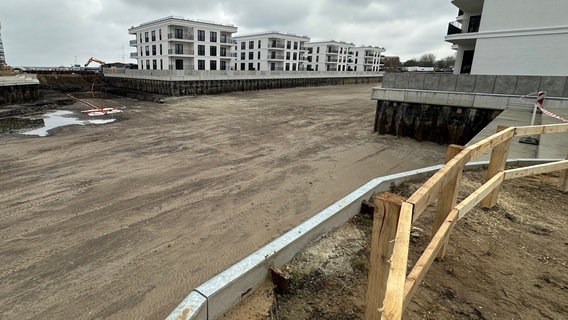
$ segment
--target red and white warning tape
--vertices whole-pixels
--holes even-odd
[[[568,120],[543,108],[542,106],[544,102],[546,96],[546,92],[540,91],[542,92],[533,92],[519,98],[522,101],[528,102],[528,98],[532,98],[531,100],[535,98],[537,99],[536,102],[531,102],[529,103],[534,104],[534,107],[541,111],[544,114],[548,116],[562,121],[568,124]],[[533,117],[534,119],[534,114]]]
[[[566,123],[568,123],[568,120],[547,110],[543,108],[538,104],[538,103],[534,105],[538,108],[538,109],[542,111],[542,113],[548,115],[548,116],[553,118],[558,119]]]

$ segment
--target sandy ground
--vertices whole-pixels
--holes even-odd
[[[499,320],[504,319],[566,319],[568,314],[568,284],[567,227],[568,197],[557,189],[559,174],[547,174],[504,182],[496,207],[489,209],[475,208],[457,223],[451,234],[448,251],[444,260],[434,262],[403,314],[403,319],[426,319],[430,320],[455,319]],[[290,276],[290,288],[288,292],[275,295],[272,283],[267,282],[225,315],[221,320],[296,320],[363,319],[367,286],[372,217],[358,214],[350,221],[306,248],[290,263],[281,269]],[[409,257],[410,268],[414,265],[431,239],[432,214],[435,210],[432,205],[413,227]],[[465,172],[458,198],[463,199],[478,188],[484,180],[485,171]],[[395,188],[394,192],[407,196],[411,195],[423,181],[415,181]]]
[[[370,100],[371,85],[288,89],[169,99],[164,105],[127,99],[89,100],[95,104],[109,106],[122,105],[127,107],[116,123],[97,126],[72,126],[56,129],[49,137],[0,136],[0,319],[163,319],[195,287],[374,177],[440,163],[446,147],[391,137],[380,137],[373,132],[374,101]],[[80,111],[85,105],[75,104],[64,109]]]

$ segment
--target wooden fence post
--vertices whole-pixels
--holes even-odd
[[[568,168],[567,170],[563,170],[560,175],[560,180],[559,187],[560,191],[564,192],[564,193],[568,192]],[[568,154],[566,158],[568,161]]]
[[[432,231],[432,236],[434,236],[449,214],[456,204],[458,192],[459,182],[462,176],[463,168],[461,170],[457,171],[454,177],[440,190],[438,198]],[[457,145],[450,145],[446,154],[445,163],[449,161],[463,150],[465,147]],[[449,236],[448,236],[437,255],[437,259],[441,260],[444,258],[449,240]]]
[[[390,193],[381,193],[374,198],[375,209],[372,232],[370,262],[366,300],[365,320],[377,320],[381,318],[383,304],[390,267],[390,262],[388,261],[391,257],[394,245],[399,218],[401,205],[405,201],[405,197]]]
[[[491,156],[487,172],[486,180],[489,180],[498,173],[503,171],[505,169],[508,153],[512,138],[509,138],[492,149]],[[485,208],[492,208],[496,204],[501,185],[493,190],[489,195],[480,202],[480,205]],[[497,133],[507,128],[506,126],[497,126]]]

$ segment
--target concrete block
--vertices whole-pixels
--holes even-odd
[[[390,89],[374,88],[372,92],[372,100],[376,100],[397,101],[405,101],[406,97],[406,90],[394,89]]]
[[[408,74],[398,74],[396,78],[395,87],[393,88],[400,89],[408,89],[408,87],[409,79]]]
[[[408,87],[409,89],[413,89],[422,90],[424,85],[424,74],[414,73],[413,74],[409,74],[409,82]]]
[[[503,110],[508,106],[509,97],[505,96],[487,95],[479,94],[479,93],[475,95],[473,105],[474,108],[482,109],[486,109]]]
[[[396,81],[397,73],[385,73],[383,77],[382,87],[385,88],[394,88]]]
[[[441,75],[435,74],[425,74],[424,76],[424,80],[423,89],[426,90],[439,90],[440,76]]]
[[[542,77],[536,76],[518,76],[517,84],[516,87],[514,95],[526,95],[532,93],[538,92],[540,86],[541,78]]]
[[[454,91],[461,92],[474,92],[476,80],[476,76],[474,75],[467,75],[463,74],[465,75],[458,75],[457,78],[456,90]]]
[[[564,90],[566,86],[567,78],[558,76],[542,76],[540,84],[539,91],[545,91],[548,97],[562,97]]]
[[[495,82],[493,93],[498,94],[515,94],[515,90],[517,82],[517,76],[502,76],[500,75],[496,77]]]
[[[456,89],[457,79],[457,75],[440,75],[439,87],[438,91],[455,91]]]
[[[476,94],[465,94],[455,93],[453,94],[449,94],[448,97],[446,105],[453,106],[468,107],[472,107],[474,103],[475,95]]]
[[[475,87],[474,92],[479,93],[493,93],[495,85],[496,77],[495,75],[477,75],[476,78]]]

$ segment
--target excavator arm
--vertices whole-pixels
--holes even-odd
[[[91,57],[84,66],[87,67],[91,62],[95,62],[101,64],[99,65],[104,66],[106,63],[104,61],[97,59],[93,57]]]

